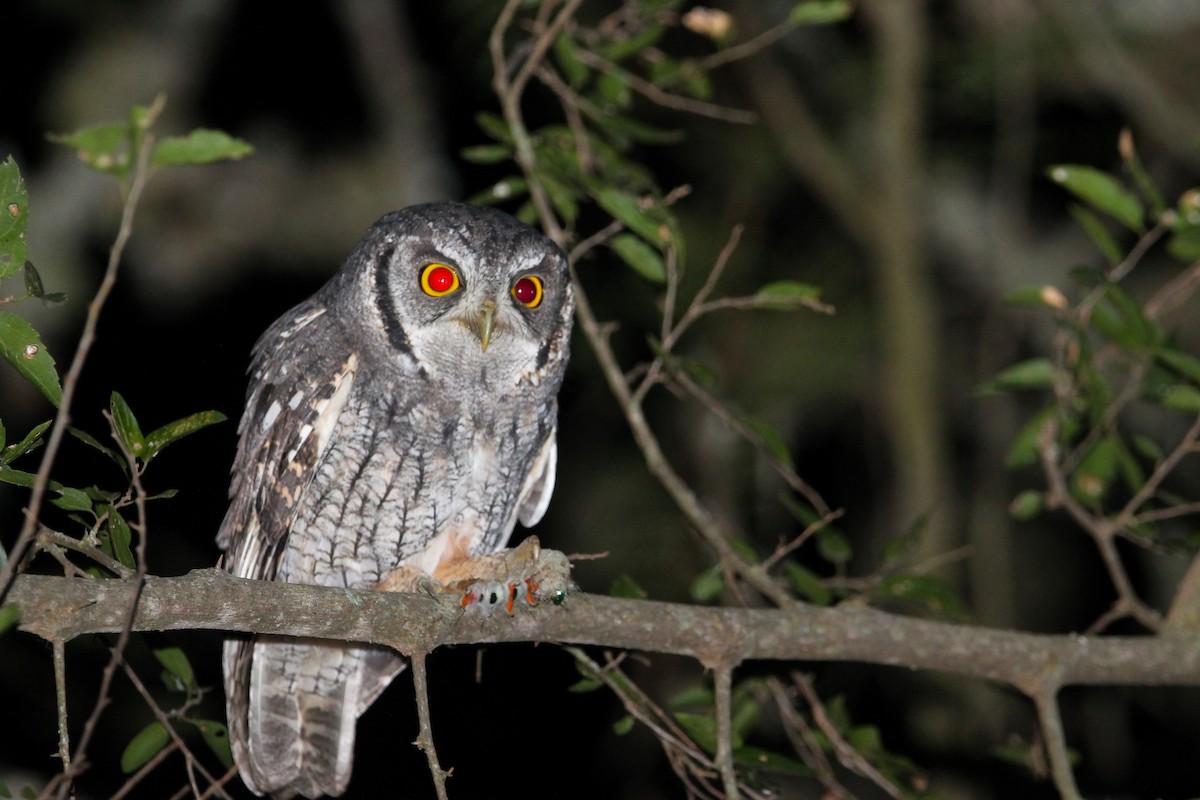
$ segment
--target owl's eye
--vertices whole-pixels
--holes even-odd
[[[511,292],[513,297],[520,303],[528,308],[535,308],[541,303],[543,296],[543,283],[537,276],[529,275],[521,278],[513,285]]]
[[[433,297],[442,297],[457,291],[460,287],[460,281],[457,273],[452,267],[438,263],[433,263],[426,266],[423,270],[420,277],[420,284],[423,291]]]

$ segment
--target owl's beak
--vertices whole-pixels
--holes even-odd
[[[480,339],[483,351],[486,352],[493,332],[494,324],[494,317],[496,309],[496,305],[493,300],[488,299],[483,302],[479,315],[477,331]]]

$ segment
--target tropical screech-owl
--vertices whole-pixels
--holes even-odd
[[[230,494],[231,504],[218,536],[229,572],[249,578],[356,588],[414,589],[421,581],[461,578],[461,564],[505,547],[517,520],[530,527],[544,515],[555,481],[557,394],[567,362],[573,302],[566,256],[552,241],[501,212],[454,202],[412,206],[382,217],[366,234],[337,274],[314,295],[277,320],[256,343]],[[253,791],[278,797],[340,795],[351,773],[356,720],[405,665],[400,656],[386,648],[261,635],[226,641],[224,663],[230,737],[241,776]]]

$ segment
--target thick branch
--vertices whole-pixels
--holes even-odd
[[[463,612],[455,597],[349,590],[243,580],[217,570],[199,570],[177,578],[147,578],[134,626],[138,630],[205,629],[258,632],[385,644],[403,652],[427,652],[437,646],[489,642],[553,641],[687,655],[708,663],[734,663],[749,660],[853,661],[958,673],[1010,684],[1025,690],[1033,686],[1081,684],[1106,685],[1200,685],[1200,650],[1189,636],[1095,637],[1020,633],[904,617],[853,604],[835,608],[742,609],[702,607],[583,594],[572,595],[562,607],[548,605],[514,614]],[[135,586],[132,582],[23,575],[15,580],[10,599],[22,606],[21,627],[51,641],[91,633],[120,631]]]

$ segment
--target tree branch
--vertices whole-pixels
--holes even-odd
[[[1200,685],[1200,651],[1185,636],[1097,637],[1024,633],[905,617],[858,605],[829,608],[798,605],[782,609],[744,609],[705,607],[583,594],[571,595],[563,607],[546,606],[512,615],[464,615],[456,597],[341,589],[239,579],[214,568],[172,578],[148,577],[132,628],[143,631],[202,629],[252,632],[382,644],[406,653],[426,652],[443,645],[499,642],[552,641],[685,655],[710,664],[760,660],[850,661],[957,673],[1014,685],[1018,688],[1073,685]],[[22,575],[15,579],[10,598],[22,608],[20,627],[49,641],[68,640],[83,634],[121,631],[136,586],[133,582]]]

